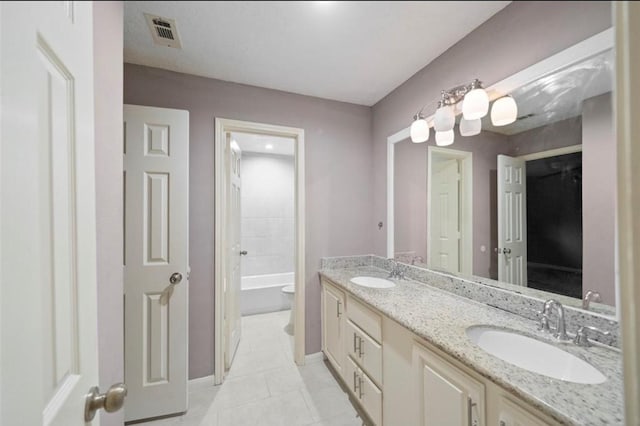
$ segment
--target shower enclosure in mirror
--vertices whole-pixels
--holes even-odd
[[[502,127],[493,126],[489,116],[482,119],[482,132],[476,136],[460,137],[457,126],[454,145],[438,148],[432,140],[425,144],[412,144],[406,129],[389,138],[389,185],[393,224],[390,228],[389,253],[401,261],[472,278],[489,285],[498,285],[542,298],[564,296],[577,307],[588,290],[600,293],[601,303],[593,306],[607,313],[615,313],[604,305],[615,306],[615,203],[616,157],[612,107],[613,71],[612,32],[608,30],[539,63],[486,89],[492,100],[510,93],[518,104],[518,119],[513,123]]]

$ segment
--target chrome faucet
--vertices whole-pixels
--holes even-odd
[[[570,340],[566,332],[566,324],[565,319],[564,308],[561,303],[553,299],[550,299],[545,302],[542,314],[540,329],[549,332],[550,330],[548,322],[549,318],[549,311],[555,308],[557,311],[557,319],[554,336],[559,340],[564,341]]]
[[[403,280],[404,278],[404,273],[400,268],[398,263],[395,259],[391,258],[387,259],[391,262],[391,269],[390,274],[387,278]]]
[[[579,346],[586,347],[591,346],[591,343],[588,338],[588,330],[593,332],[598,333],[604,336],[609,336],[611,333],[608,331],[604,331],[592,326],[582,326],[578,328],[576,335],[574,339],[574,343]]]
[[[595,291],[589,290],[585,295],[582,302],[582,308],[586,310],[590,309],[589,308],[590,302],[601,302],[601,297],[600,293]]]

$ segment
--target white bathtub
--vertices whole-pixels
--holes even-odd
[[[287,273],[271,274],[248,276],[241,277],[241,298],[240,303],[241,315],[249,315],[273,312],[290,309],[290,305],[286,297],[281,291],[282,287],[294,284],[294,272]]]

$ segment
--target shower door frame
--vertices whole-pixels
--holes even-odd
[[[228,252],[225,229],[227,229],[226,216],[226,188],[228,184],[225,177],[225,133],[230,132],[238,132],[292,138],[294,142],[295,194],[295,235],[294,268],[295,277],[294,360],[299,367],[305,363],[305,196],[304,130],[305,129],[215,117],[214,161],[215,173],[215,213],[214,240],[215,244],[214,271],[214,384],[221,384],[224,380],[225,371],[224,356],[224,305],[223,285],[225,272],[223,267],[228,259]]]

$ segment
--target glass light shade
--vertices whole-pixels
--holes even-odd
[[[434,127],[437,132],[443,132],[447,131],[452,130],[455,124],[455,115],[453,106],[442,106],[436,110],[434,121]]]
[[[481,118],[488,114],[489,107],[489,99],[485,90],[481,88],[470,90],[465,96],[463,102],[463,115],[466,120],[472,120]]]
[[[425,119],[420,118],[416,120],[411,124],[410,133],[412,142],[417,143],[421,143],[427,141],[429,137],[429,128],[428,124]]]
[[[459,127],[460,135],[465,137],[477,135],[481,132],[481,119],[469,120],[462,118],[460,122]]]
[[[450,130],[442,132],[436,132],[435,137],[437,146],[446,146],[451,145],[454,141],[454,133],[453,129]]]
[[[491,111],[491,121],[494,126],[502,126],[510,124],[516,121],[517,115],[518,114],[517,105],[514,99],[510,96],[506,96],[495,101],[493,104]]]

